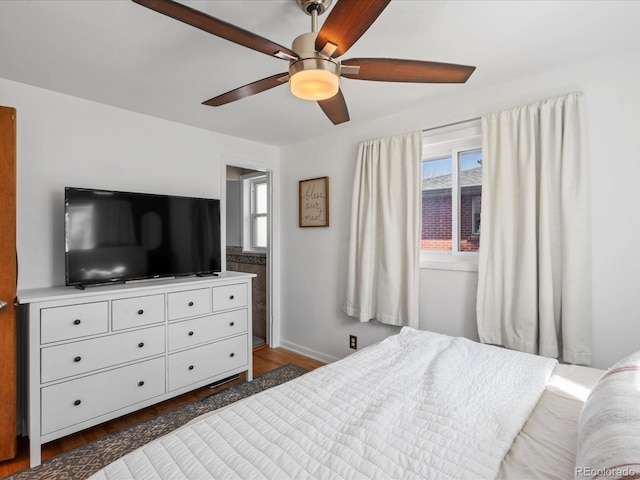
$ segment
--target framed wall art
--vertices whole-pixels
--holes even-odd
[[[299,181],[299,227],[325,227],[329,226],[329,178],[326,176],[305,180]]]

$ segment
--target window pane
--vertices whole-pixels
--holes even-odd
[[[257,183],[254,185],[255,189],[255,213],[260,214],[267,213],[267,183]]]
[[[422,222],[421,249],[433,251],[451,251],[452,245],[452,161],[451,157],[423,161],[422,166]]]
[[[267,216],[257,216],[253,218],[253,246],[260,248],[267,248]]]
[[[459,227],[459,249],[463,252],[477,252],[479,249],[480,237],[480,221],[482,186],[482,157],[481,150],[473,150],[459,153],[460,210]]]

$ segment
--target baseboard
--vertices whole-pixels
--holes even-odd
[[[281,340],[280,345],[281,348],[288,350],[325,363],[332,363],[340,359],[336,357],[322,353],[294,343],[285,340]]]

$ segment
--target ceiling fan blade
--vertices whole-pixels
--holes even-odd
[[[316,39],[315,47],[316,51],[322,51],[327,42],[337,45],[337,49],[330,55],[335,58],[344,54],[365,32],[373,23],[382,12],[391,0],[339,0],[332,9],[319,32]]]
[[[248,97],[286,83],[288,79],[288,73],[284,72],[259,80],[212,98],[202,103],[203,105],[212,106],[219,106]]]
[[[323,100],[317,102],[323,111],[335,126],[350,120],[348,111],[344,97],[340,89],[337,94],[329,99]]]
[[[171,0],[132,0],[136,3],[192,26],[227,40],[268,55],[289,60],[288,58],[276,55],[280,52],[298,59],[298,54],[289,49],[253,33],[231,24],[223,21],[197,10]]]
[[[435,62],[411,60],[375,58],[355,58],[342,61],[342,65],[353,66],[360,66],[359,73],[343,72],[342,76],[353,79],[376,81],[426,83],[465,83],[476,68],[473,66],[469,66]]]

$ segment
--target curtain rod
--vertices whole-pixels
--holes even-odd
[[[426,132],[443,128],[448,127],[454,126],[470,122],[481,120],[481,117],[477,117],[469,119],[460,121],[447,124],[429,128],[421,130],[423,131],[421,132]]]

